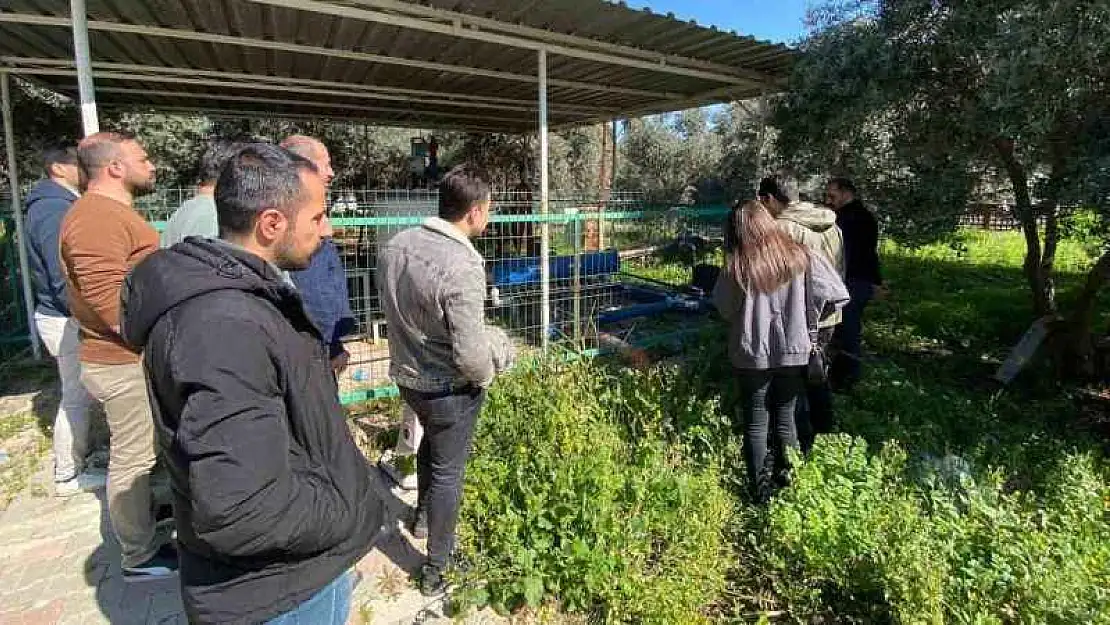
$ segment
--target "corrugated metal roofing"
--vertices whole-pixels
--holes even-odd
[[[556,127],[672,110],[779,91],[796,53],[788,48],[599,0],[344,0],[86,0],[98,103],[102,106],[207,111],[225,114],[355,119],[370,123],[522,133],[536,128],[538,47],[548,51],[550,125]],[[68,0],[9,0],[0,11],[0,61],[15,74],[31,78],[61,93],[76,96]]]

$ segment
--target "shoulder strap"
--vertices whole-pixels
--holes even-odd
[[[805,273],[804,292],[807,327],[810,337],[811,343],[816,346],[819,332],[818,329],[818,312],[812,300],[812,257],[811,255]]]

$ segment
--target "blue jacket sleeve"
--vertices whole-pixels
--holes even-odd
[[[356,320],[351,309],[345,269],[338,247],[333,240],[326,241],[331,269],[329,276],[334,282],[332,289],[336,314],[336,319],[329,342],[331,355],[333,357],[344,351],[340,339],[354,331],[356,326]]]
[[[46,269],[46,278],[49,284],[49,290],[55,299],[56,305],[67,308],[58,312],[68,313],[65,276],[62,265],[59,243],[59,233],[62,221],[70,205],[68,201],[58,198],[45,198],[38,201],[43,216],[34,222],[34,232],[30,233],[36,249]]]

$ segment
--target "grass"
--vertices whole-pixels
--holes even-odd
[[[0,448],[8,454],[7,462],[0,464],[0,510],[5,509],[12,500],[27,487],[29,480],[41,466],[41,462],[49,447],[49,442],[46,436],[40,429],[36,417],[30,413],[21,413],[0,418]]]
[[[1098,483],[1091,487],[1110,497],[1110,472],[1105,461],[1110,444],[1106,402],[1095,404],[1077,388],[1057,381],[1045,363],[1034,363],[1009,387],[1001,388],[989,378],[1032,321],[1033,315],[1028,288],[1021,269],[1025,246],[1020,234],[965,231],[949,243],[910,249],[887,243],[882,253],[889,294],[867,308],[865,342],[870,355],[865,379],[852,396],[837,398],[839,430],[866,441],[873,454],[892,444],[905,451],[915,471],[940,460],[967,468],[974,483],[987,484],[999,479],[1001,497],[1027,503],[999,504],[1004,511],[1041,508],[1062,490],[1077,488],[1075,482],[1060,481],[1063,470],[1091,462]],[[735,615],[790,607],[790,602],[768,591],[769,579],[743,571],[737,573],[733,590],[735,600],[724,613]],[[1093,261],[1079,245],[1065,240],[1058,253],[1058,287],[1064,307]],[[832,605],[828,589],[821,595],[830,621],[898,621],[895,611],[881,618],[856,611],[862,605],[884,605],[888,599],[842,598],[847,603]],[[1042,561],[1063,557],[1058,546],[1041,545],[1024,556],[1031,571]],[[752,540],[768,527],[749,517],[738,532],[738,541]],[[1035,602],[1029,598],[1011,617],[1010,622],[1028,622]],[[1089,519],[1105,530],[1110,520],[1110,499],[1106,499],[1101,517]],[[943,620],[964,620],[951,605]],[[910,469],[895,483],[914,484]],[[1040,576],[1046,580],[1058,567],[1049,566]],[[1110,620],[1110,613],[1100,611],[1096,621]],[[923,489],[925,498],[938,491]],[[1104,297],[1100,311],[1110,308]]]
[[[989,377],[1033,319],[1029,291],[1021,270],[1024,247],[1020,234],[964,231],[949,242],[912,249],[885,243],[883,257],[889,293],[869,307],[866,318],[867,375],[853,395],[836,397],[839,437],[823,437],[814,456],[799,468],[796,481],[768,508],[753,506],[746,495],[738,442],[727,423],[737,404],[736,386],[728,362],[722,325],[709,328],[682,348],[683,358],[658,367],[677,374],[598,373],[614,385],[601,411],[625,430],[623,441],[630,448],[663,432],[674,467],[713,466],[733,498],[735,514],[720,520],[733,564],[725,591],[699,615],[717,622],[752,622],[763,619],[818,623],[962,622],[967,623],[1110,622],[1110,480],[1110,426],[1106,403],[1056,380],[1044,365],[1034,364],[1005,389]],[[528,493],[563,475],[558,468],[538,482],[488,447],[476,449],[475,474],[482,477],[512,475]],[[1059,296],[1064,308],[1092,261],[1081,246],[1065,240],[1057,257]],[[484,411],[481,424],[490,440],[517,445],[522,434],[510,425],[529,395]],[[629,272],[682,285],[688,279],[688,263],[659,259]],[[582,410],[594,410],[596,391],[557,389]],[[511,517],[528,518],[543,511],[527,499],[506,504]],[[510,546],[495,553],[470,554],[478,558],[515,557]],[[541,528],[517,524],[520,537],[533,537]],[[467,504],[471,519],[480,504],[471,494]],[[466,532],[486,532],[481,522]],[[468,478],[468,489],[481,481]]]

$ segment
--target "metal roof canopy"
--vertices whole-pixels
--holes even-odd
[[[237,117],[277,117],[354,120],[385,125],[516,133],[539,131],[540,215],[548,214],[548,129],[677,110],[761,95],[781,89],[794,55],[791,49],[598,0],[100,0],[9,0],[0,11],[0,85],[8,160],[15,163],[9,75],[26,76],[53,90],[80,99],[84,134],[98,131],[97,106],[194,112]],[[550,327],[550,223],[541,221],[541,328]],[[16,166],[8,167],[17,237],[24,240]],[[27,319],[34,318],[25,247],[19,246]],[[29,322],[32,350],[41,356],[34,325]],[[542,332],[545,350],[550,334]]]
[[[548,55],[549,124],[557,128],[748,98],[780,90],[795,54],[791,49],[598,0],[302,0],[87,0],[88,45],[99,107],[207,112],[218,115],[329,118],[399,126],[519,133],[535,131],[537,123],[540,49]],[[9,0],[0,12],[0,67],[72,97],[78,95],[74,41],[79,29],[69,0]]]

